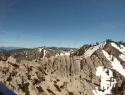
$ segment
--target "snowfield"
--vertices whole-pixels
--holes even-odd
[[[112,94],[111,89],[115,86],[116,82],[115,78],[114,80],[113,77],[113,73],[110,69],[104,69],[104,68],[100,66],[97,68],[96,75],[97,76],[99,76],[101,78],[100,89],[104,91],[100,91],[98,87],[95,88],[95,90],[93,90],[94,95],[105,95]],[[111,62],[112,68],[113,69],[120,73],[121,75],[125,76],[125,70],[121,64],[119,60],[117,60],[117,58],[112,55],[110,55],[104,50],[102,50],[103,53],[107,59]],[[120,45],[120,47],[115,44],[116,43],[112,43],[110,44],[121,52],[123,53],[119,55],[119,59],[120,57],[124,62],[125,60],[125,47],[122,45]],[[93,51],[98,49],[99,48],[99,44],[98,46],[94,47],[92,52],[91,53],[89,49],[88,52],[89,57],[93,52]],[[108,74],[105,72],[108,70]]]
[[[102,43],[98,45],[93,47],[94,48],[90,47],[85,53],[84,56],[86,57],[91,56],[94,52],[100,48],[103,48],[106,44],[106,42],[102,42]]]
[[[125,55],[124,54],[120,54],[122,55],[119,55],[119,59],[120,57],[124,62],[125,60]]]
[[[111,63],[113,69],[117,71],[122,75],[125,76],[125,69],[123,69],[123,66],[121,64],[117,59],[117,58],[114,57],[114,56],[108,54],[107,52],[103,50],[103,53],[106,57]],[[113,60],[112,59],[113,56]]]
[[[117,80],[113,79],[113,74],[111,70],[110,69],[104,69],[104,68],[100,66],[97,68],[96,75],[97,77],[98,75],[101,79],[101,85],[100,83],[101,88],[100,89],[105,91],[100,91],[97,86],[95,90],[93,90],[94,95],[104,95],[111,94],[111,90],[113,87],[114,85],[115,87],[116,81]],[[106,73],[107,71],[108,70],[108,74]]]
[[[116,43],[111,43],[111,45],[117,49],[125,55],[125,47],[122,45],[120,45],[120,47],[115,44]]]

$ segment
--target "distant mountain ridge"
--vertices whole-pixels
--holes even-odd
[[[7,47],[1,46],[0,49],[8,51],[16,49],[21,49],[21,47]]]
[[[18,60],[18,61],[25,60],[33,60],[39,58],[46,57],[55,56],[69,54],[71,50],[72,51],[75,51],[79,49],[75,48],[63,47],[47,47],[43,46],[45,47],[30,48],[26,48],[14,47],[4,47],[0,48],[0,50],[4,51],[8,53],[8,56],[6,57],[12,56]]]
[[[1,46],[0,49],[8,51],[21,49],[34,49],[36,48],[31,48],[19,47],[15,47],[11,46],[9,47]],[[47,47],[54,50],[59,49],[61,49],[67,51],[71,49],[76,49],[78,48],[65,47],[56,47],[52,46],[54,47]],[[41,47],[35,47],[38,48],[43,48]]]

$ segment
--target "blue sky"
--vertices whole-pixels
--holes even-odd
[[[125,0],[9,0],[3,0],[1,1],[0,2],[0,46],[6,46],[27,47],[52,46],[65,47],[80,47],[86,43],[91,44],[104,41],[107,39],[111,39],[117,41],[121,41],[119,40],[125,41]]]

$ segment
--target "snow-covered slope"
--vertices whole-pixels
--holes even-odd
[[[125,76],[125,70],[121,64],[120,61],[116,60],[118,59],[114,57],[115,56],[110,55],[105,51],[103,49],[103,52],[106,57],[111,63],[113,69],[117,71],[122,75]]]
[[[114,42],[112,42],[110,43],[112,47],[117,48],[115,49],[123,54],[120,54],[118,58],[115,57],[117,57],[117,53],[116,56],[111,55],[107,52],[104,50],[102,50],[103,53],[106,58],[110,63],[112,67],[107,69],[107,67],[105,70],[105,68],[101,66],[97,67],[96,76],[99,76],[101,80],[100,87],[101,88],[96,87],[95,90],[93,90],[94,95],[112,95],[113,93],[112,94],[112,89],[114,89],[116,85],[116,83],[118,87],[122,87],[122,84],[121,86],[123,79],[122,81],[122,76],[120,77],[118,77],[114,76],[113,71],[111,70],[115,70],[117,72],[125,77],[125,70],[122,64],[121,65],[121,60],[123,61],[125,61],[125,47],[123,45],[119,44],[119,46]],[[121,95],[125,95],[124,91],[125,92],[124,90],[123,92],[119,92],[123,94]],[[108,69],[108,74],[106,73],[107,71]],[[121,59],[120,61],[119,59],[120,57]],[[116,54],[114,53],[113,53],[111,54]],[[110,50],[109,52],[111,53]],[[109,47],[108,49],[110,49]],[[116,79],[114,78],[116,77]],[[117,79],[117,81],[115,80]],[[115,93],[117,93],[116,91]]]
[[[102,87],[98,88],[97,86],[95,90],[93,90],[94,95],[109,95],[113,93],[111,91],[112,89],[115,85],[116,84],[116,80],[114,79],[113,78],[113,74],[111,70],[109,69],[104,69],[103,67],[99,66],[98,68],[97,66],[96,76],[99,76],[101,78],[100,82],[101,80],[100,86]]]
[[[111,45],[124,54],[125,54],[125,47],[124,46],[120,44],[120,47],[114,43],[112,41]]]
[[[123,53],[119,55],[119,59],[120,57],[124,62],[125,60],[125,47],[124,46],[120,44],[120,46],[116,45],[115,43],[111,43],[111,45],[121,52]]]
[[[96,46],[92,47],[91,47],[87,50],[86,51],[84,54],[85,57],[90,56],[97,50],[100,48],[103,48],[106,44],[106,42],[102,42],[102,43]]]

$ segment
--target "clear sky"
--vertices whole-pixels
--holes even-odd
[[[125,0],[0,0],[0,46],[6,46],[27,47],[52,46],[65,47],[80,47],[86,43],[91,44],[104,41],[107,39],[111,39],[117,41],[121,41],[119,40],[125,41]]]

